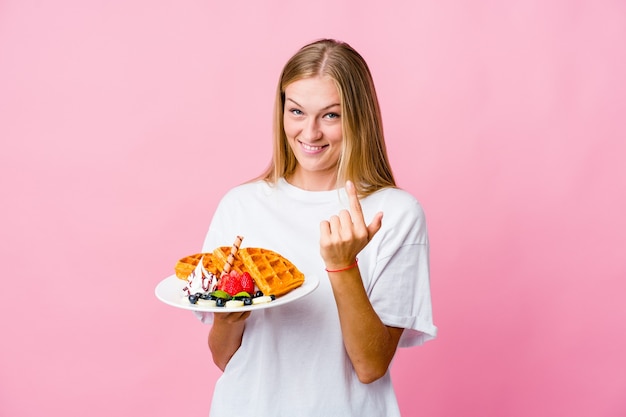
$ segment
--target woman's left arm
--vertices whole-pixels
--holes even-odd
[[[346,184],[346,190],[350,203],[350,210],[342,210],[339,214],[320,224],[320,251],[326,265],[338,310],[344,345],[359,379],[362,383],[370,383],[385,375],[394,355],[403,329],[387,326],[382,322],[370,303],[362,281],[356,258],[357,254],[366,246],[382,225],[382,213],[377,213],[369,225],[365,224],[361,206],[354,185],[349,180]]]
[[[342,331],[344,346],[360,381],[364,383],[371,383],[385,375],[396,351],[403,329],[387,326],[382,322],[370,303],[361,279],[358,267],[344,271],[328,273],[338,309],[340,323]]]

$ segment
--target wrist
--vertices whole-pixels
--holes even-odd
[[[355,258],[354,262],[352,264],[342,267],[334,268],[336,267],[330,268],[326,267],[325,270],[329,273],[334,273],[346,271],[357,267],[358,265],[358,258]]]

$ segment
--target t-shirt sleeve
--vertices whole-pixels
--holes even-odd
[[[395,218],[396,222],[381,241],[368,292],[372,305],[385,325],[405,329],[399,343],[399,347],[407,347],[419,345],[436,337],[437,329],[433,322],[430,282],[429,245],[424,215],[419,204],[415,203],[411,209],[401,213]]]
[[[231,246],[237,235],[241,233],[241,228],[244,221],[250,214],[249,210],[245,202],[249,197],[251,192],[254,192],[255,184],[248,184],[248,185],[236,187],[228,191],[220,201],[216,208],[210,223],[203,245],[203,252],[212,252],[216,247],[225,246]]]
[[[228,198],[224,197],[218,205],[211,220],[209,228],[206,234],[202,248],[202,252],[208,253],[213,251],[216,247],[225,245],[227,241],[225,234],[225,229],[224,225],[228,222],[227,218],[228,208]],[[214,314],[211,312],[201,312],[193,311],[194,315],[203,323],[209,325],[213,323]]]
[[[222,198],[215,211],[213,216],[202,247],[202,252],[212,252],[217,247],[226,245],[223,243],[229,240],[225,238],[224,224],[228,223],[225,218],[228,210],[224,207],[229,204]]]

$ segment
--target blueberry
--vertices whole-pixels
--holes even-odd
[[[218,298],[217,300],[216,298],[216,306],[219,307],[224,307],[226,303],[227,300],[222,298]]]
[[[260,291],[257,291],[254,295],[254,297],[260,297],[264,295],[262,292],[263,291],[258,290]]]
[[[243,298],[244,305],[252,305],[252,298],[248,297],[244,297],[246,298]]]
[[[191,304],[196,304],[197,300],[198,300],[198,296],[194,294],[195,295],[189,295],[188,299]]]
[[[272,294],[271,296],[270,294],[270,298],[273,300],[277,299],[276,298],[276,296]]]
[[[211,296],[210,295],[205,293],[206,294],[202,294],[201,293],[200,298],[204,300],[209,300]]]

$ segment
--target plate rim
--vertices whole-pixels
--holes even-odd
[[[320,280],[316,275],[307,275],[303,284],[289,293],[271,302],[255,305],[236,307],[215,307],[194,305],[181,302],[184,298],[182,291],[186,281],[179,278],[173,274],[161,280],[156,286],[154,292],[157,299],[165,304],[173,307],[190,311],[199,312],[225,313],[253,311],[282,306],[298,300],[313,292],[319,286]],[[171,297],[167,297],[163,294],[164,288],[169,285],[174,286],[176,282],[180,282],[180,290],[181,292],[180,301],[175,300]],[[297,296],[289,298],[289,295],[299,290],[306,290],[302,293],[297,293]]]

